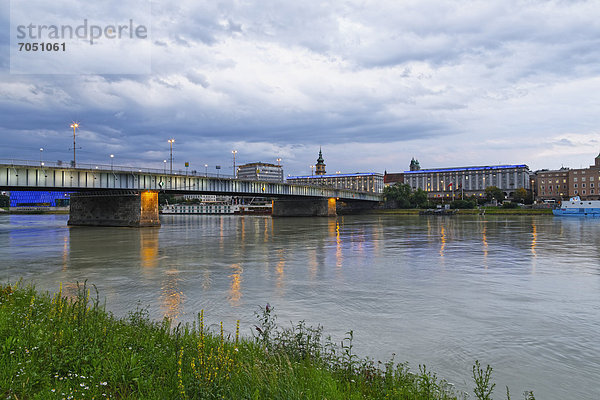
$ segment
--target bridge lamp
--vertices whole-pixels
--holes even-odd
[[[208,164],[205,164],[205,175],[207,178],[207,172]]]
[[[233,167],[234,179],[235,179],[237,175],[236,172],[236,162],[235,158],[237,153],[237,150],[232,150],[233,158]]]
[[[311,170],[311,177],[313,174],[314,176],[313,171],[315,167],[316,166],[312,165],[310,166]]]
[[[168,141],[170,145],[170,173],[172,176],[173,171],[172,167],[173,163],[173,143],[176,141],[173,139],[169,139]]]
[[[113,170],[113,166],[114,154],[110,154],[111,164],[111,170]]]
[[[40,149],[40,165],[43,166],[44,166],[43,157],[43,150],[45,149],[41,148]]]
[[[73,167],[76,167],[76,130],[79,126],[79,123],[77,122],[73,122],[70,126],[73,130]]]
[[[166,166],[167,160],[163,160],[164,166],[164,173],[166,176]]]
[[[281,158],[277,158],[277,160],[276,160],[278,164],[278,166],[279,166],[282,160]]]

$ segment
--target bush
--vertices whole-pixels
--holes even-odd
[[[10,203],[10,201],[9,196],[4,195],[0,195],[0,207],[9,207]]]
[[[450,207],[453,209],[471,209],[475,208],[476,204],[476,202],[472,200],[455,200],[450,203]]]
[[[505,202],[507,203],[503,203],[502,206],[503,209],[512,209],[519,208],[518,204],[513,202]]]

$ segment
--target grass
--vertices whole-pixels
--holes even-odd
[[[239,321],[234,333],[226,334],[222,323],[217,332],[210,332],[204,325],[203,311],[193,324],[172,326],[167,319],[160,322],[151,321],[144,310],[137,310],[125,318],[117,318],[106,311],[85,285],[80,286],[78,296],[71,298],[64,297],[61,291],[55,294],[40,294],[32,286],[24,287],[19,283],[13,286],[0,284],[0,397],[7,399],[344,399],[465,399],[465,394],[455,394],[450,385],[422,366],[414,373],[404,364],[374,362],[356,357],[352,347],[352,331],[339,346],[322,337],[322,329],[310,327],[301,322],[288,328],[280,328],[269,304],[257,314],[256,336],[248,338],[239,337]],[[482,399],[489,398],[494,387],[490,380],[491,366],[484,371],[477,362],[473,369],[476,397]]]

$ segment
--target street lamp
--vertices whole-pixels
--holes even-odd
[[[277,160],[276,160],[278,164],[279,167],[282,160],[281,158],[277,158]]]
[[[316,167],[313,165],[310,166],[311,170],[311,177],[313,174],[313,169]]]
[[[163,160],[164,166],[164,173],[166,176],[166,166],[167,160]]]
[[[43,157],[43,150],[45,149],[41,148],[40,149],[40,166],[44,166]]]
[[[76,130],[79,126],[79,124],[78,122],[74,122],[69,126],[74,129],[73,130],[73,167],[76,167]]]
[[[176,141],[173,139],[169,139],[168,141],[170,145],[170,173],[172,176],[173,156],[173,143]]]
[[[207,172],[208,164],[205,164],[205,175],[207,178]]]
[[[235,158],[237,153],[237,150],[232,150],[233,158],[233,168],[234,180],[237,177],[236,170],[235,162]]]
[[[114,154],[110,154],[111,164],[111,171],[113,170],[113,166]]]

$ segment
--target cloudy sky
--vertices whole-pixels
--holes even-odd
[[[232,173],[232,149],[237,149],[237,163],[282,160],[286,175],[309,174],[321,145],[328,172],[405,171],[412,157],[418,158],[423,168],[518,163],[527,163],[532,169],[588,166],[600,151],[600,3],[596,1],[472,0],[458,1],[425,0],[365,1],[203,1],[151,2],[146,21],[139,5],[127,0],[98,0],[111,17],[85,6],[90,2],[68,0],[51,2],[55,10],[27,10],[29,18],[36,24],[69,23],[87,18],[100,22],[142,20],[149,23],[150,36],[136,48],[152,51],[148,61],[133,50],[109,61],[116,69],[109,74],[94,73],[89,66],[108,62],[100,40],[82,60],[71,63],[75,70],[60,74],[48,67],[49,74],[31,74],[14,62],[16,41],[11,12],[22,11],[26,0],[1,1],[0,23],[5,28],[0,40],[0,158],[39,159],[41,146],[45,160],[72,160],[72,120],[80,121],[77,162],[107,163],[112,152],[116,164],[162,168],[169,155],[168,138],[175,138],[175,168],[189,160],[192,169],[223,165],[223,173]],[[134,74],[126,67],[140,61],[150,65]]]

